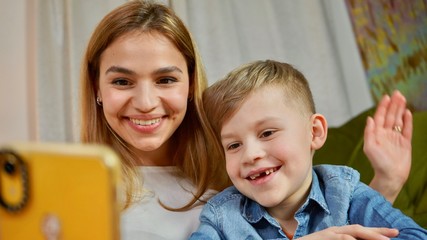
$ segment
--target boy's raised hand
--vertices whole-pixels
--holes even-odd
[[[393,203],[408,178],[411,166],[411,157],[412,147],[411,143],[413,127],[411,112],[406,108],[406,99],[399,91],[395,91],[390,99],[389,95],[384,96],[379,104],[373,117],[368,117],[364,133],[364,151],[370,161],[375,173],[370,185],[374,189],[381,193],[387,200]]]

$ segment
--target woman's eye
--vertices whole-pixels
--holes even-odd
[[[267,131],[265,131],[261,133],[260,137],[264,138],[267,137],[271,136],[274,132],[275,131],[269,130]]]
[[[168,84],[178,81],[174,78],[162,78],[158,80],[158,83],[161,84]]]
[[[124,79],[116,79],[112,81],[112,84],[121,86],[125,86],[130,84],[128,80]]]

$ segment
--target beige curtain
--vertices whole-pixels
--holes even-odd
[[[95,26],[106,13],[125,1],[123,0],[38,0],[36,10],[37,27],[35,32],[37,45],[35,86],[34,90],[36,114],[34,125],[37,129],[37,139],[44,141],[79,141],[79,98],[78,93],[80,63],[88,40]]]
[[[335,126],[341,124],[372,105],[372,100],[370,96],[365,77],[360,61],[350,23],[343,1],[279,0],[171,0],[171,5],[187,24],[196,39],[206,66],[210,84],[222,77],[229,71],[240,64],[259,59],[275,59],[291,63],[304,73],[310,83],[317,107],[318,112],[325,114],[330,125]]]

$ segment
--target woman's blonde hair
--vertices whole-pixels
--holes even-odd
[[[183,55],[187,64],[190,82],[189,99],[186,114],[181,124],[172,137],[176,140],[177,150],[173,157],[173,161],[183,174],[193,182],[196,188],[193,200],[183,207],[175,209],[184,211],[192,207],[208,189],[221,190],[229,185],[229,180],[220,161],[215,161],[220,151],[216,144],[211,144],[214,140],[214,135],[204,114],[202,100],[202,94],[207,85],[204,68],[196,46],[190,33],[178,16],[169,8],[161,4],[144,1],[130,1],[118,7],[103,18],[94,31],[88,44],[81,68],[81,142],[105,144],[111,147],[121,156],[126,190],[126,207],[130,205],[135,194],[141,194],[142,185],[134,164],[137,158],[132,151],[132,147],[116,134],[109,126],[103,115],[103,108],[97,105],[96,100],[99,81],[100,57],[104,50],[119,37],[132,31],[149,32],[155,31],[167,37]]]

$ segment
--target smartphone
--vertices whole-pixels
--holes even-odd
[[[29,239],[68,240],[98,239],[107,240],[120,238],[119,224],[121,184],[121,177],[120,160],[113,150],[105,146],[97,145],[70,143],[36,143],[29,142],[6,144],[0,147],[0,240],[25,240]]]

